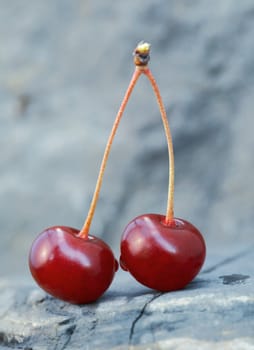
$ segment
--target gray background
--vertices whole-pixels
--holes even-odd
[[[27,257],[32,240],[46,227],[59,224],[81,228],[87,213],[104,149],[112,124],[133,71],[132,50],[143,38],[152,44],[151,61],[150,66],[160,87],[167,111],[174,139],[176,170],[175,215],[189,220],[202,231],[207,241],[208,251],[219,248],[226,253],[229,245],[248,246],[253,243],[253,182],[254,160],[252,153],[253,146],[254,84],[254,2],[229,0],[201,1],[196,0],[154,1],[86,1],[76,0],[36,1],[0,0],[0,236],[0,275],[28,276]],[[143,76],[138,83],[123,119],[113,146],[91,232],[109,242],[117,254],[121,234],[125,225],[135,216],[148,212],[165,213],[168,175],[167,150],[160,117],[152,90]]]

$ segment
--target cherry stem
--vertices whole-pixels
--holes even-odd
[[[170,225],[174,218],[174,156],[173,143],[170,128],[167,117],[165,108],[162,99],[158,86],[154,77],[152,73],[148,67],[142,71],[146,75],[150,82],[153,88],[158,104],[165,132],[167,142],[169,158],[169,175],[168,192],[167,207],[165,221],[165,225]]]
[[[98,176],[94,193],[89,210],[86,220],[81,230],[78,235],[79,237],[86,238],[88,237],[89,231],[95,211],[99,195],[106,166],[107,162],[115,135],[123,114],[131,94],[135,86],[138,79],[142,73],[142,70],[136,67],[131,80],[124,97],[118,112],[111,131],[104,153]]]
[[[145,74],[149,80],[155,93],[159,108],[166,136],[169,156],[169,178],[168,193],[167,208],[165,220],[165,224],[169,226],[172,222],[174,217],[174,155],[172,138],[165,108],[161,97],[160,92],[154,77],[150,70],[147,66],[150,58],[149,54],[150,52],[150,44],[143,42],[139,43],[134,52],[134,63],[136,67],[116,117],[105,149],[95,189],[89,210],[86,220],[78,236],[82,238],[87,238],[95,211],[101,189],[103,177],[113,141],[120,122],[125,109],[131,94],[141,74]]]

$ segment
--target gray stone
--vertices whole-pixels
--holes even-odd
[[[122,271],[118,272],[113,284],[100,300],[92,304],[81,306],[72,305],[55,299],[47,295],[29,281],[15,280],[1,280],[0,291],[1,295],[0,304],[0,346],[8,348],[15,348],[36,350],[43,349],[84,349],[88,350],[111,349],[203,349],[207,350],[218,349],[254,349],[254,323],[253,246],[247,249],[231,251],[231,255],[226,257],[219,254],[209,255],[205,267],[198,277],[183,290],[164,294],[146,288],[139,284],[128,274]]]
[[[138,2],[92,1],[0,1],[0,212],[0,274],[1,278],[0,319],[0,348],[31,349],[127,349],[187,349],[228,349],[253,349],[253,256],[250,249],[254,245],[253,234],[254,188],[252,184],[254,169],[252,150],[254,146],[253,130],[254,90],[254,4],[252,0],[234,1],[143,0]],[[27,257],[32,240],[46,227],[59,224],[80,228],[87,214],[104,148],[114,119],[133,70],[131,53],[138,41],[143,39],[152,43],[151,68],[161,89],[174,139],[176,170],[175,214],[192,222],[203,231],[208,247],[207,269],[184,291],[161,295],[145,289],[123,273],[119,273],[112,287],[98,303],[82,307],[71,306],[46,296],[33,285],[28,272]],[[165,213],[168,178],[168,159],[165,139],[155,99],[147,80],[141,77],[126,110],[113,146],[91,232],[109,242],[118,257],[120,237],[124,227],[132,218],[145,212]]]

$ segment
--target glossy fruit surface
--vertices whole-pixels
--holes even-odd
[[[202,266],[205,259],[206,249],[204,240],[198,229],[188,222],[182,219],[174,218],[173,222],[169,225],[165,225],[165,216],[157,214],[145,214],[136,218],[128,224],[124,231],[121,242],[121,253],[120,262],[123,269],[127,270],[134,276],[137,281],[150,288],[161,291],[169,291],[181,289],[187,285],[198,273]]]
[[[96,300],[105,292],[111,283],[118,265],[111,250],[107,244],[100,239],[90,235],[86,239],[76,236],[79,234],[79,230],[73,228],[62,226],[55,226],[44,230],[34,241],[31,248],[29,258],[29,264],[30,270],[34,278],[41,288],[50,294],[58,298],[72,303],[79,304],[88,303]]]

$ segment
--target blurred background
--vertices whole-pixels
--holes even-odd
[[[168,0],[116,1],[54,0],[34,1],[0,0],[0,262],[0,276],[28,276],[27,257],[32,240],[45,228],[57,224],[81,228],[86,217],[108,135],[133,71],[132,51],[141,39],[152,43],[150,67],[156,77],[166,107],[174,141],[176,174],[175,203],[175,215],[190,221],[200,229],[207,240],[208,250],[219,249],[227,254],[228,247],[232,245],[247,247],[253,244],[253,183],[254,161],[253,155],[254,93],[254,2],[250,0],[235,1]],[[167,148],[157,104],[146,78],[141,76],[128,105],[112,148],[97,209],[90,233],[104,238],[118,255],[121,234],[126,224],[137,215],[151,212],[164,214],[166,209],[168,174]]]

